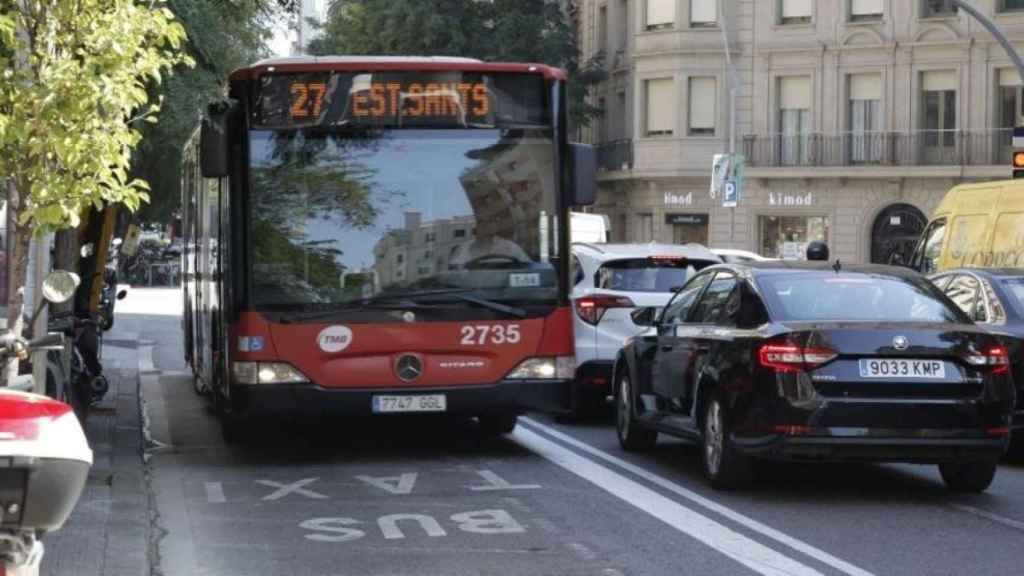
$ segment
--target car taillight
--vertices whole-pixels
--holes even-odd
[[[839,355],[835,352],[824,348],[804,347],[793,344],[768,343],[761,346],[758,351],[758,358],[761,366],[772,369],[778,372],[801,372],[811,370],[832,361]]]
[[[583,321],[596,326],[600,321],[607,310],[613,308],[632,308],[636,306],[628,297],[605,295],[595,295],[593,296],[587,296],[577,299],[575,303],[575,307],[577,314]]]
[[[973,366],[981,368],[986,368],[990,369],[992,374],[1008,374],[1010,367],[1010,361],[1009,354],[1006,348],[1002,346],[993,346],[986,349],[982,354],[974,354],[966,356],[966,361]]]

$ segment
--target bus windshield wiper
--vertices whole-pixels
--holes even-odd
[[[458,300],[514,317],[525,318],[528,314],[526,310],[468,294],[472,289],[458,289],[449,289],[426,290],[395,294],[381,294],[371,297],[336,304],[326,309],[293,314],[288,316],[288,321],[306,321],[327,318],[339,313],[357,309],[402,310],[432,309],[443,303],[430,303],[418,301],[418,299],[439,296],[450,296]]]

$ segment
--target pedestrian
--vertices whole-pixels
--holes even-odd
[[[806,251],[806,259],[809,261],[829,261],[829,250],[827,244],[821,241],[813,241],[808,244]]]

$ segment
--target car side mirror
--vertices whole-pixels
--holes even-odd
[[[657,307],[643,307],[635,310],[631,313],[631,317],[634,323],[638,326],[652,327],[657,325],[660,315],[661,309]]]
[[[570,204],[574,206],[588,206],[594,204],[596,200],[597,180],[596,174],[597,170],[597,158],[596,151],[590,144],[572,143],[570,147],[572,166],[572,186]]]
[[[208,106],[207,114],[203,117],[200,136],[200,163],[201,173],[204,178],[224,178],[228,176],[229,168],[229,154],[228,119],[231,106],[220,103]]]

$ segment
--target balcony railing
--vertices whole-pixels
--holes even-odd
[[[629,139],[621,139],[597,145],[598,163],[599,168],[609,171],[631,170],[633,166],[633,142]]]
[[[996,129],[983,131],[925,130],[906,132],[852,132],[829,134],[815,133],[793,134],[749,135],[744,137],[743,150],[751,167],[798,167],[802,166],[841,167],[866,165],[895,166],[963,166],[1010,165],[1012,152],[1012,129]]]

